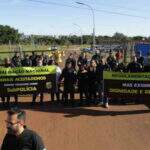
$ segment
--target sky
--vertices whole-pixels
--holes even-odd
[[[8,25],[15,28],[19,30],[19,32],[23,33],[27,35],[31,34],[48,35],[75,35],[73,34],[80,35],[91,34],[93,26],[93,18],[91,9],[87,6],[83,5],[80,5],[74,2],[81,2],[88,5],[92,7],[94,11],[95,21],[95,29],[96,35],[105,35],[112,36],[116,32],[120,32],[128,36],[135,36],[139,35],[144,36],[150,36],[150,0],[132,0],[134,1],[128,0],[96,0],[0,0],[0,24],[4,25]]]

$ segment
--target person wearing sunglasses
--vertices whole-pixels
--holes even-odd
[[[46,150],[42,140],[40,136],[34,131],[27,128],[25,124],[26,118],[26,112],[17,108],[13,108],[7,111],[7,119],[5,120],[6,124],[7,132],[4,138],[2,145],[1,150]]]

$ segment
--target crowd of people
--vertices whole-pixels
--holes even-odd
[[[82,52],[78,57],[76,53],[70,53],[68,57],[65,61],[65,67],[61,68],[55,58],[56,57],[48,57],[48,55],[38,55],[33,52],[31,56],[26,54],[23,60],[17,52],[12,59],[6,58],[5,61],[4,67],[16,67],[27,66],[25,67],[33,66],[37,66],[56,65],[56,88],[50,91],[51,95],[51,100],[53,103],[56,95],[56,102],[61,103],[65,105],[69,105],[74,106],[75,104],[75,93],[79,93],[80,101],[80,105],[84,105],[97,104],[101,103],[107,108],[109,107],[108,102],[108,97],[104,93],[104,87],[103,72],[106,71],[132,72],[140,72],[144,71],[145,72],[150,71],[150,66],[144,66],[144,58],[139,54],[136,56],[132,57],[132,61],[126,66],[123,62],[123,53],[120,51],[114,52],[116,53],[110,51],[109,56],[101,56],[97,51],[93,56],[89,57],[86,53]],[[39,94],[40,98],[40,103],[42,106],[44,97],[42,90],[40,93],[34,93],[31,104],[34,105],[36,101],[36,98]],[[18,100],[18,96],[14,95],[15,101],[17,105]],[[10,100],[10,96],[7,96],[7,105],[9,105]],[[3,103],[4,103],[6,98],[1,96]],[[63,84],[63,89],[62,86],[62,82]]]

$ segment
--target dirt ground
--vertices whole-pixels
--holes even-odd
[[[50,96],[45,94],[44,101],[45,101],[44,106],[37,105],[33,107],[30,107],[31,97],[19,97],[19,107],[27,111],[27,121],[26,123],[28,127],[36,131],[42,138],[46,146],[47,150],[113,150],[150,150],[150,108],[143,104],[137,105],[111,105],[110,109],[106,109],[101,106],[79,107],[75,107],[73,108],[69,107],[65,107],[65,108],[61,105],[54,105],[50,103]],[[4,120],[6,119],[6,108],[4,110],[0,102],[0,146],[6,132],[5,124]]]
[[[49,95],[45,95],[45,101],[44,106],[37,105],[33,107],[30,106],[31,97],[20,97],[19,100],[22,103],[19,103],[19,107],[27,111],[27,121],[26,123],[28,127],[38,132],[43,139],[47,150],[113,150],[149,150],[150,144],[150,110],[147,106],[143,104],[135,105],[111,105],[110,109],[106,109],[100,106],[82,107],[66,108],[60,105],[58,106],[50,104]],[[2,142],[2,140],[6,132],[4,119],[6,119],[6,110],[2,108],[1,102],[0,104],[0,145]]]

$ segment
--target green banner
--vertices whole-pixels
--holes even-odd
[[[25,67],[7,68],[0,68],[0,95],[3,96],[18,94],[30,94],[44,92],[50,92],[50,90],[55,88],[56,68],[57,67],[53,65],[54,66],[31,67]]]
[[[139,81],[150,81],[150,73],[146,72],[147,73],[130,73],[118,72],[104,71],[104,79],[107,80],[123,80],[136,81],[134,80]]]
[[[7,76],[21,76],[19,75],[23,76],[38,75],[54,74],[56,73],[56,68],[53,64],[53,66],[49,66],[35,67],[24,67],[8,68],[0,68],[0,77]]]
[[[150,95],[150,74],[149,72],[141,73],[128,73],[116,72],[106,71],[103,73],[104,81],[104,89],[105,95],[112,97],[117,97],[119,98],[124,97],[128,98],[135,97],[139,98],[140,97],[144,99],[144,98],[148,98]]]

